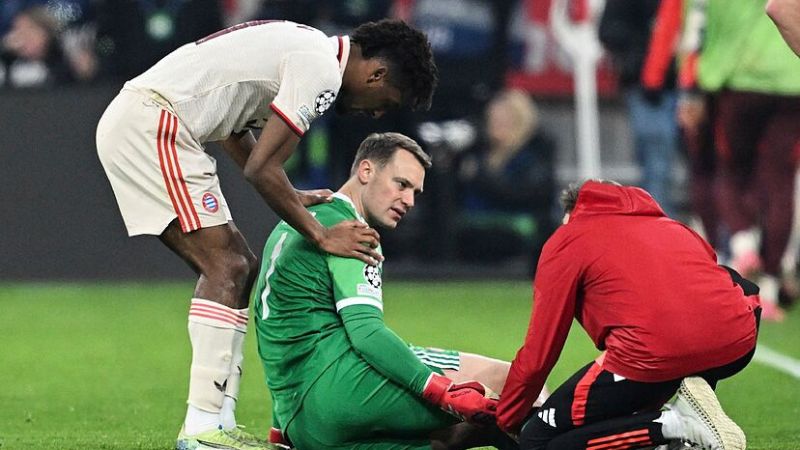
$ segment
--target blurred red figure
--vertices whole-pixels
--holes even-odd
[[[680,108],[685,112],[701,93],[709,94],[713,116],[710,123],[718,165],[717,196],[721,222],[730,235],[730,264],[746,276],[759,276],[757,281],[761,289],[765,320],[783,320],[783,312],[777,304],[782,284],[788,285],[796,275],[793,268],[786,272],[781,264],[791,233],[794,208],[794,184],[800,140],[800,80],[794,75],[800,71],[800,59],[789,49],[776,28],[764,11],[766,1],[732,0],[710,0],[690,7],[683,38],[685,49],[696,51],[688,56],[681,79],[685,94]],[[704,117],[701,109],[695,117],[700,120]]]

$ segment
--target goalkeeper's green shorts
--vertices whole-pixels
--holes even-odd
[[[430,449],[429,433],[459,423],[457,419],[425,401],[418,395],[394,383],[370,366],[353,352],[347,352],[323,373],[307,393],[300,410],[284,431],[298,449],[364,449],[387,450]],[[441,373],[444,368],[458,369],[457,352],[431,350],[412,347],[418,357],[436,372]],[[454,357],[456,362],[448,361]]]

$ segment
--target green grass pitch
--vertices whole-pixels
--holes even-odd
[[[29,284],[5,283],[0,286],[0,449],[172,449],[185,411],[190,350],[186,328],[188,304],[193,285],[186,283],[107,284]],[[387,322],[401,336],[415,344],[452,348],[511,360],[522,341],[530,314],[530,288],[527,282],[419,283],[389,281],[384,291]],[[755,361],[742,374],[721,383],[717,392],[726,411],[747,432],[750,449],[800,449],[800,379]],[[245,372],[237,417],[248,429],[263,437],[270,426],[269,400],[252,333],[247,338]],[[560,361],[547,383],[552,388],[598,354],[581,329],[574,327]],[[800,358],[800,309],[794,310],[784,324],[763,324],[760,343],[796,359]]]

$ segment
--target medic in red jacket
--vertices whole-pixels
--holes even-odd
[[[733,363],[755,349],[757,326],[754,311],[759,305],[758,295],[747,295],[726,268],[718,265],[714,251],[700,236],[683,224],[667,217],[649,194],[640,188],[619,186],[608,182],[588,181],[578,191],[571,204],[565,204],[565,222],[545,244],[538,265],[534,286],[534,307],[525,342],[513,361],[497,411],[498,425],[506,431],[517,432],[532,411],[531,406],[540,392],[564,345],[573,317],[580,323],[602,354],[581,380],[587,390],[592,380],[585,380],[603,371],[613,374],[614,379],[648,383],[675,382],[675,391],[682,378]],[[583,424],[586,405],[580,406],[576,397],[568,412],[556,417],[569,417],[573,427]],[[550,418],[540,416],[546,425]]]

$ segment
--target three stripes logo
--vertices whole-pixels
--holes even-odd
[[[549,408],[544,410],[540,410],[537,414],[539,418],[550,426],[554,428],[556,427],[555,418],[555,408]]]
[[[212,193],[206,192],[202,198],[202,202],[203,206],[208,212],[213,213],[217,212],[219,208],[219,203],[216,197]]]

